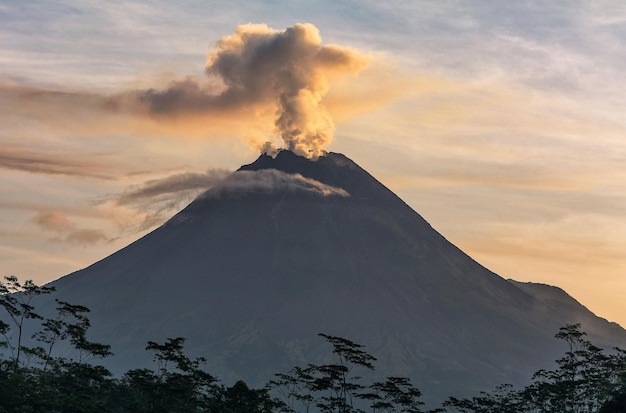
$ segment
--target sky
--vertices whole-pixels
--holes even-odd
[[[176,1],[0,0],[0,273],[44,283],[92,264],[155,229],[200,193],[242,165],[253,162],[262,150],[288,147],[313,157],[324,150],[344,153],[400,196],[445,237],[489,269],[506,278],[557,285],[601,317],[626,325],[626,100],[626,3],[619,0],[539,1],[500,2],[489,0],[396,1],[342,0]]]

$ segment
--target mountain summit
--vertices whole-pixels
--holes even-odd
[[[291,367],[319,361],[328,351],[316,336],[318,332],[344,337],[367,346],[366,350],[378,358],[377,370],[380,374],[410,376],[425,394],[450,395],[490,389],[494,384],[525,382],[537,369],[547,367],[563,350],[553,336],[566,323],[580,322],[595,342],[625,346],[626,330],[597,317],[558,288],[506,280],[480,265],[444,238],[402,200],[343,154],[328,153],[314,161],[283,150],[274,157],[262,155],[204,193],[161,227],[98,263],[53,282],[60,298],[92,308],[93,338],[114,345],[113,370],[120,371],[150,363],[143,349],[148,340],[161,341],[168,337],[187,336],[189,351],[208,357],[208,371],[226,380],[241,378],[257,386]]]

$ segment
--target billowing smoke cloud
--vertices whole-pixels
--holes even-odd
[[[314,157],[320,155],[324,147],[332,140],[334,125],[329,113],[322,103],[323,96],[328,92],[331,82],[338,77],[349,74],[355,74],[368,64],[368,59],[363,55],[351,49],[333,45],[322,45],[318,29],[310,24],[297,24],[283,31],[274,30],[263,24],[240,25],[233,34],[220,39],[207,58],[206,74],[222,83],[218,86],[204,87],[192,78],[174,82],[165,90],[150,90],[140,93],[139,99],[154,116],[184,112],[227,111],[250,106],[261,112],[271,111],[275,113],[274,130],[283,140],[287,148],[303,156]]]
[[[355,75],[370,64],[371,57],[352,49],[334,45],[323,45],[317,28],[310,24],[298,24],[281,31],[272,29],[263,24],[240,25],[234,33],[219,40],[207,56],[204,75],[179,78],[162,85],[163,78],[150,81],[154,86],[105,94],[98,91],[31,85],[0,77],[0,105],[10,107],[10,112],[0,112],[0,123],[6,128],[0,135],[14,132],[38,134],[43,124],[47,133],[53,132],[62,135],[99,136],[110,133],[151,136],[174,136],[187,138],[218,139],[222,137],[240,136],[262,151],[270,153],[282,146],[304,156],[316,158],[333,139],[334,121],[323,101],[325,96],[333,103],[329,92],[332,85],[341,86],[348,75]],[[0,167],[64,173],[79,169],[84,165],[72,165],[62,170],[33,156],[22,158],[11,156],[0,160]],[[344,96],[339,106],[353,108],[367,100],[382,101],[375,91],[352,101]],[[360,86],[361,92],[369,88]],[[338,106],[335,98],[334,111]]]
[[[333,196],[348,197],[349,195],[344,189],[330,186],[309,178],[306,178],[299,174],[291,174],[277,170],[271,169],[265,169],[256,171],[238,171],[230,175],[223,180],[217,183],[208,191],[202,196],[211,198],[220,197],[229,194],[243,193],[252,191],[265,193],[282,192],[286,191],[291,192],[301,192],[324,196]]]

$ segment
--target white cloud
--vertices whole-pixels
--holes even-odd
[[[269,193],[294,192],[300,192],[323,196],[333,196],[346,197],[350,195],[343,189],[330,186],[309,178],[306,178],[299,174],[290,174],[273,169],[266,169],[255,171],[238,171],[219,182],[202,196],[206,198],[222,197],[220,196],[243,194],[251,192]]]

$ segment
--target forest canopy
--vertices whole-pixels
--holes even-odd
[[[471,398],[450,397],[439,407],[425,411],[421,393],[406,377],[389,377],[380,381],[367,382],[358,373],[374,370],[376,359],[359,344],[345,338],[319,333],[320,337],[330,345],[334,358],[333,363],[298,366],[279,374],[262,388],[251,388],[241,380],[227,387],[203,368],[205,357],[191,358],[185,354],[183,337],[170,338],[161,343],[149,341],[145,349],[153,355],[153,369],[133,369],[116,378],[100,364],[103,359],[113,356],[109,345],[90,341],[88,337],[90,310],[84,306],[56,300],[56,314],[50,318],[42,317],[33,304],[36,297],[54,292],[54,287],[37,285],[29,280],[22,283],[15,276],[7,276],[0,284],[0,347],[0,413],[41,412],[230,413],[311,412],[355,413],[360,412],[387,413],[395,412],[530,413],[626,413],[626,351],[616,348],[608,352],[590,342],[579,324],[565,325],[554,336],[567,344],[567,352],[557,360],[555,369],[535,372],[530,385],[521,389],[505,384]],[[61,342],[71,346],[72,353],[56,354]],[[29,337],[23,337],[35,325],[36,332]]]

